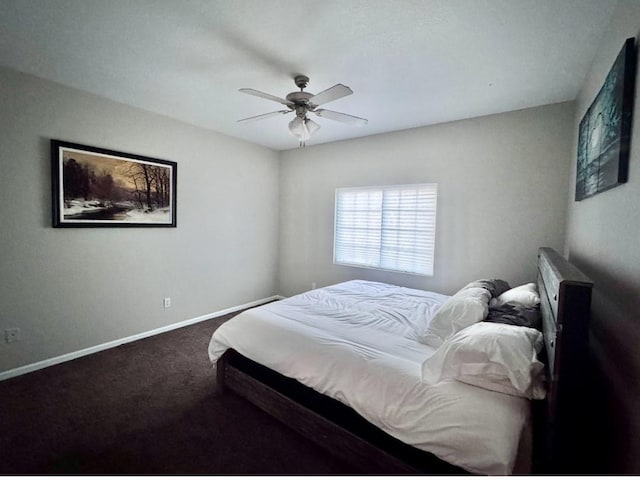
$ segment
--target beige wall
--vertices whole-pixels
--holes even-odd
[[[638,412],[640,397],[640,114],[640,93],[636,85],[636,90],[629,170],[629,178],[627,183],[579,202],[574,201],[577,135],[579,123],[600,89],[607,74],[626,38],[637,37],[640,30],[640,2],[622,0],[614,13],[609,28],[605,34],[590,72],[577,99],[573,133],[573,145],[565,254],[595,282],[592,301],[591,342],[595,363],[590,373],[594,402],[592,419],[600,428],[594,431],[592,442],[599,472],[640,473],[640,416]]]
[[[10,70],[0,69],[0,306],[0,334],[8,327],[20,327],[23,340],[10,344],[0,341],[0,372],[274,295],[276,291],[278,200],[278,156],[277,152],[126,106]],[[178,228],[131,228],[51,229],[50,157],[49,140],[53,138],[176,161],[178,165]],[[162,297],[172,297],[173,308],[163,309]]]
[[[536,253],[539,246],[548,246],[562,250],[565,225],[566,200],[569,178],[569,163],[567,159],[571,152],[573,103],[564,103],[496,115],[283,152],[280,165],[280,244],[279,293],[289,295],[310,289],[312,281],[322,286],[354,278],[383,281],[450,294],[474,278],[501,277],[514,284],[535,280]],[[345,266],[333,265],[334,188],[346,186],[438,182],[438,202],[434,275],[430,277],[413,276]]]

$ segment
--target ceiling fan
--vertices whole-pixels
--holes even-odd
[[[286,106],[286,109],[241,119],[237,122],[250,122],[295,112],[296,118],[289,123],[289,130],[291,134],[299,139],[300,147],[304,147],[307,141],[321,126],[307,117],[310,112],[320,117],[338,121],[349,125],[362,126],[368,123],[367,119],[317,107],[354,93],[348,86],[337,84],[317,94],[303,91],[309,81],[309,77],[302,75],[296,75],[294,80],[300,91],[292,92],[282,98],[250,88],[240,88],[240,92],[271,100]]]

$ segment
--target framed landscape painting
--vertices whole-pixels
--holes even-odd
[[[628,38],[607,76],[601,89],[580,123],[578,144],[575,200],[578,201],[627,182],[634,91],[635,83],[636,65],[635,38]]]
[[[53,227],[176,227],[176,200],[177,166],[175,162],[56,140],[51,140],[52,169]]]

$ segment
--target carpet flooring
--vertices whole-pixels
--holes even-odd
[[[0,382],[0,474],[348,474],[361,473],[305,439],[234,393],[217,393],[214,372],[207,356],[207,348],[212,332],[232,314],[203,322]]]

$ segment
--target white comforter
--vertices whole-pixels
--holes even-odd
[[[213,363],[230,347],[255,361],[348,405],[369,421],[397,439],[474,473],[501,475],[512,473],[521,435],[529,421],[529,402],[524,399],[490,391],[453,381],[429,385],[421,381],[421,363],[435,352],[432,348],[415,340],[416,333],[424,329],[435,312],[448,296],[379,283],[356,280],[312,291],[243,312],[218,328],[211,339],[209,355]]]

